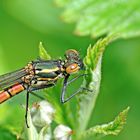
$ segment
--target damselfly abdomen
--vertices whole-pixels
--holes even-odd
[[[2,89],[0,92],[0,103],[1,103],[12,97],[17,94],[27,89],[26,113],[26,121],[27,119],[28,101],[29,97],[29,93],[34,91],[40,89],[51,87],[55,85],[58,79],[63,78],[65,78],[64,79],[61,96],[61,102],[63,103],[69,100],[75,95],[83,89],[84,88],[80,88],[74,93],[69,97],[66,100],[65,98],[66,86],[80,77],[85,75],[84,74],[80,75],[69,81],[68,80],[71,74],[75,73],[82,69],[83,67],[83,63],[79,56],[79,53],[75,50],[71,50],[73,49],[66,51],[65,55],[66,59],[64,60],[38,60],[28,63],[28,65],[21,69],[14,72],[13,72],[0,76],[0,89]]]

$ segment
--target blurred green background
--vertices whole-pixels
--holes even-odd
[[[51,0],[41,0],[40,2],[33,0],[27,1],[29,0],[16,0],[12,1],[8,0],[0,0],[0,74],[3,74],[25,66],[28,62],[37,58],[38,58],[38,45],[40,41],[42,41],[49,54],[55,59],[59,58],[59,57],[64,55],[65,50],[72,48],[80,51],[82,58],[86,54],[86,50],[89,44],[94,44],[96,40],[89,37],[78,37],[73,34],[74,27],[75,25],[63,23],[60,18],[61,9],[57,8]],[[115,137],[111,136],[104,137],[103,140],[140,140],[140,120],[140,108],[139,110],[140,102],[140,56],[140,37],[130,39],[120,39],[109,45],[105,53],[103,58],[102,73],[102,80],[100,93],[97,102],[96,107],[93,113],[89,126],[105,123],[110,121],[122,110],[128,106],[131,107],[125,128],[120,134],[121,135]],[[21,123],[22,128],[24,117],[24,110],[22,106],[25,102],[25,96],[23,91],[23,94],[20,94],[4,104],[0,105],[0,140],[6,140],[17,139],[10,133],[9,128],[14,132],[18,130],[13,129],[12,125],[16,126],[16,124]]]

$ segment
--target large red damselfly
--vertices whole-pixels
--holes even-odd
[[[41,60],[41,59],[30,62],[28,65],[23,68],[13,72],[0,76],[0,89],[2,89],[0,92],[0,104],[17,94],[25,90],[27,91],[26,102],[26,112],[25,116],[27,127],[28,127],[27,119],[28,105],[29,97],[29,93],[31,93],[36,90],[51,87],[55,85],[58,79],[63,78],[65,78],[64,79],[61,96],[61,103],[65,103],[78,93],[83,90],[88,90],[88,89],[80,87],[75,93],[71,94],[71,96],[65,99],[66,87],[71,83],[77,79],[85,75],[85,74],[78,75],[78,76],[69,81],[68,80],[71,74],[76,73],[83,68],[83,63],[79,56],[79,53],[75,50],[71,49],[66,51],[65,55],[66,59],[64,60],[58,59],[60,60]]]

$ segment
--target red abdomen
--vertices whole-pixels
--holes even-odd
[[[0,92],[0,103],[1,103],[7,100],[13,96],[23,91],[25,88],[22,84],[17,84],[5,90],[1,91]]]

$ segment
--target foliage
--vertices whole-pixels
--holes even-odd
[[[102,56],[104,52],[105,49],[110,42],[114,40],[116,36],[109,36],[103,39],[100,39],[93,47],[89,46],[87,50],[87,54],[85,58],[84,57],[84,61],[86,68],[86,72],[84,72],[88,74],[88,76],[86,76],[83,82],[83,86],[87,88],[88,88],[94,92],[92,93],[88,92],[87,94],[81,94],[79,97],[79,110],[78,115],[79,127],[78,132],[81,133],[86,129],[88,122],[91,116],[91,114],[95,105],[96,100],[98,96],[99,92],[101,77],[101,66]],[[83,116],[83,114],[86,114],[86,116]]]
[[[138,0],[132,0],[134,1],[128,0],[110,0],[106,1],[100,0],[72,0],[55,0],[55,2],[58,6],[63,7],[65,9],[61,17],[65,22],[70,23],[76,22],[76,26],[75,33],[82,36],[89,35],[93,37],[97,37],[101,36],[105,34],[119,33],[121,37],[130,37],[139,36],[140,34],[139,23],[140,25],[140,9],[139,4],[140,6],[140,1]]]
[[[74,120],[71,103],[69,102],[65,105],[60,104],[58,99],[59,99],[58,95],[55,99],[54,97],[51,93],[47,93],[47,100],[49,100],[53,105],[56,111],[54,120],[56,124],[55,126],[57,126],[57,124],[64,124],[69,127],[68,130],[71,130],[71,129],[75,132],[73,136],[73,139],[80,140],[84,138],[86,138],[92,135],[96,136],[101,135],[101,136],[112,135],[118,135],[120,131],[124,128],[123,127],[126,122],[127,112],[128,114],[129,107],[119,114],[115,119],[115,120],[109,123],[101,125],[94,126],[88,129],[87,130],[89,119],[92,117],[91,114],[94,108],[97,97],[99,93],[100,84],[101,76],[101,62],[103,53],[106,47],[110,42],[114,40],[116,36],[109,36],[107,37],[99,40],[93,47],[89,46],[86,57],[85,57],[84,61],[86,68],[86,74],[88,74],[88,76],[84,78],[83,82],[82,87],[91,88],[89,89],[93,91],[87,91],[86,94],[84,90],[80,95],[79,93],[78,99],[75,104],[78,104],[78,108],[77,108],[75,113],[77,114],[76,120]],[[53,129],[50,129],[51,125],[51,123],[49,128],[47,123],[47,126],[43,126],[39,129],[39,133],[34,130],[38,130],[34,125],[31,120],[32,118],[29,113],[29,117],[28,121],[30,126],[31,124],[31,127],[27,129],[29,140],[34,140],[33,136],[36,136],[36,139],[40,138],[42,138],[38,140],[42,140],[46,135],[52,135],[53,131]],[[55,93],[55,92],[59,93],[59,88],[52,88],[51,92]],[[73,125],[73,120],[77,124]],[[66,132],[71,135],[72,133],[73,135],[72,130],[71,133]],[[59,132],[63,134],[65,132]],[[82,115],[85,114],[87,115]],[[62,130],[57,130],[60,131]]]
[[[121,131],[123,129],[125,122],[126,124],[126,119],[128,111],[129,111],[129,107],[127,108],[120,113],[113,121],[106,124],[98,125],[91,128],[85,131],[82,136],[83,137],[89,136],[94,134],[94,135],[98,136],[99,135],[103,136],[108,135],[118,135]]]
[[[39,47],[39,55],[42,60],[50,60],[51,58],[49,54],[47,53],[42,44],[42,42],[40,42]]]

